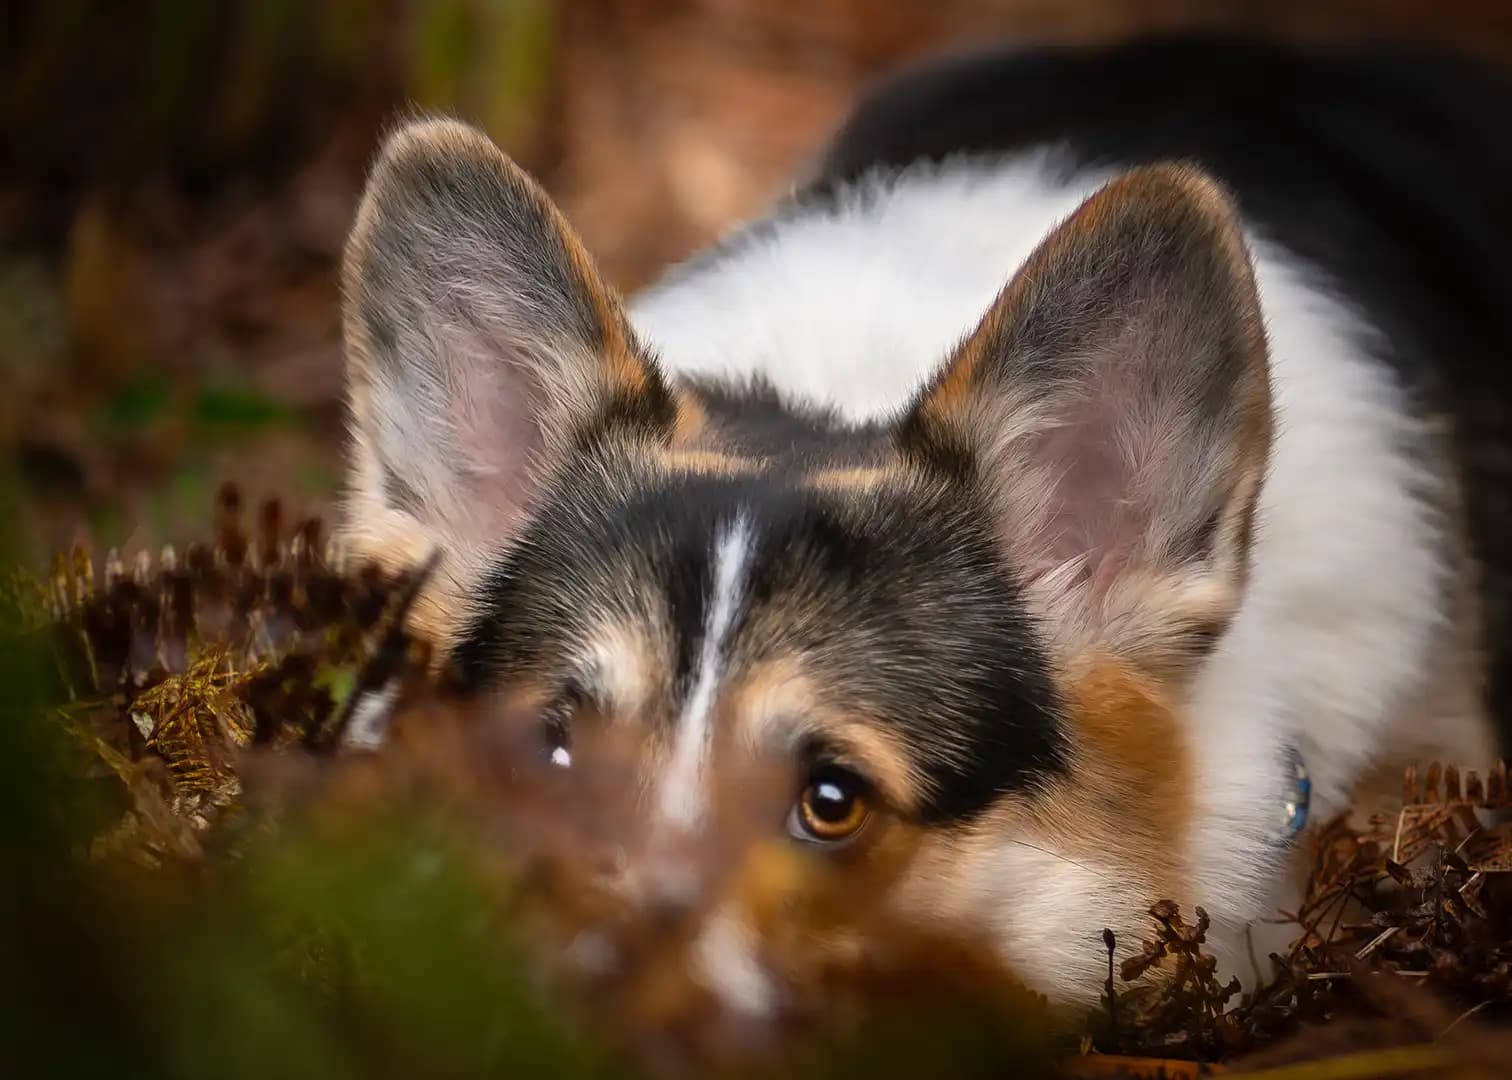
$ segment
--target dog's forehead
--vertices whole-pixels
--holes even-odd
[[[1055,703],[1047,659],[984,521],[958,500],[869,480],[859,484],[787,473],[746,471],[680,475],[594,492],[585,481],[567,486],[501,560],[479,598],[479,613],[458,654],[482,678],[527,674],[544,683],[587,688],[611,711],[654,729],[675,794],[665,796],[668,814],[696,812],[696,779],[707,766],[715,736],[731,727],[791,740],[795,733],[823,742],[854,742],[863,728],[905,760],[926,811],[946,816],[972,812],[1056,757]]]
[[[476,596],[472,625],[458,653],[484,676],[509,674],[514,668],[569,664],[585,641],[606,635],[665,666],[674,689],[691,680],[714,607],[721,599],[732,605],[723,628],[745,662],[795,650],[827,650],[846,632],[906,631],[909,623],[955,600],[969,601],[970,537],[901,493],[878,489],[837,491],[834,471],[669,474],[620,483],[585,470],[565,477],[520,540],[504,548]]]

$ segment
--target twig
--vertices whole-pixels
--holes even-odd
[[[1110,928],[1105,928],[1102,933],[1102,937],[1108,956],[1107,978],[1105,986],[1111,1027],[1114,1038],[1117,1039],[1118,1025],[1117,1000],[1114,974],[1115,968],[1116,937]]]
[[[1496,999],[1492,998],[1483,1001],[1460,1014],[1435,1037],[1435,1042],[1440,1041],[1457,1027],[1461,1023],[1495,1002]]]
[[[1394,926],[1383,931],[1353,955],[1356,960],[1364,960],[1381,945],[1383,944],[1399,931],[1402,927]]]
[[[1263,984],[1265,980],[1255,953],[1253,935],[1253,925],[1247,925],[1245,929],[1245,938],[1246,950],[1252,969],[1257,987]]]

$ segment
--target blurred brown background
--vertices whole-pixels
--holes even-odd
[[[333,272],[366,162],[386,121],[407,105],[453,111],[482,124],[553,192],[614,281],[631,290],[777,196],[866,82],[887,69],[931,53],[1006,39],[1093,41],[1163,29],[1241,31],[1308,40],[1386,38],[1437,44],[1498,63],[1512,61],[1512,2],[1504,0],[513,0],[9,0],[0,24],[0,363],[0,437],[19,474],[21,523],[36,556],[83,538],[101,547],[156,542],[198,530],[220,480],[237,479],[254,495],[275,492],[301,510],[323,507],[339,487],[342,432],[338,301]]]

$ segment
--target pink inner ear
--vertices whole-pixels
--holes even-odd
[[[515,532],[533,500],[531,464],[543,440],[540,377],[518,358],[525,344],[510,341],[470,316],[436,305],[431,326],[413,328],[410,351],[424,351],[425,363],[373,363],[363,422],[385,475],[380,497],[388,509],[403,511],[435,540],[470,548],[497,544]]]
[[[472,328],[452,327],[445,335],[441,423],[430,430],[444,436],[445,445],[427,448],[415,447],[416,451],[444,454],[442,477],[450,476],[450,490],[430,492],[434,511],[449,519],[440,523],[462,538],[488,544],[507,538],[528,511],[533,498],[532,466],[543,440],[542,395],[538,377],[525,364],[508,355],[512,345]]]
[[[462,498],[470,500],[483,528],[498,538],[510,531],[529,508],[532,485],[530,473],[531,462],[540,445],[540,430],[530,404],[525,400],[497,394],[490,407],[483,410],[487,426],[477,427],[470,425],[460,433],[458,470],[462,480]]]
[[[1035,523],[1007,522],[1019,534],[1006,539],[1035,576],[1081,561],[1065,583],[1085,590],[1092,601],[1103,597],[1122,574],[1146,561],[1181,555],[1189,533],[1210,516],[1220,418],[1203,419],[1204,370],[1211,361],[1203,329],[1176,297],[1126,296],[1123,318],[1091,320],[1100,330],[1079,354],[1058,360],[1064,373],[1048,391],[1054,413],[1047,427],[1011,445],[1006,467],[1027,466],[1004,482],[1046,485]]]
[[[1162,432],[1144,431],[1144,418],[1132,414],[1141,408],[1134,377],[1139,364],[1103,360],[1074,397],[1068,393],[1054,425],[1014,446],[1013,459],[1033,465],[1029,474],[1050,485],[1037,527],[1021,521],[1008,523],[1019,535],[1007,538],[1027,562],[1043,574],[1075,560],[1082,561],[1072,580],[1100,597],[1135,557],[1149,528],[1153,506],[1148,485],[1159,482],[1165,451],[1163,441],[1178,437],[1177,424]]]

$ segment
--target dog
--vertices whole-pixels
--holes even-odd
[[[1469,62],[1382,48],[1316,49],[1210,38],[982,52],[909,70],[869,92],[790,197],[628,301],[616,295],[544,191],[477,130],[447,119],[415,119],[393,132],[372,170],[344,258],[344,315],[353,439],[344,537],[354,552],[393,568],[439,558],[414,617],[472,685],[507,689],[540,717],[543,757],[570,768],[574,736],[590,724],[631,732],[641,748],[639,814],[668,836],[699,832],[719,773],[754,753],[783,762],[792,792],[769,826],[814,860],[859,860],[884,847],[901,865],[886,903],[926,923],[983,933],[1001,965],[1059,1000],[1094,1001],[1106,972],[1102,928],[1133,944],[1154,900],[1206,904],[1224,956],[1280,902],[1300,833],[1419,759],[1489,764],[1511,713],[1508,651],[1512,564],[1512,285],[1505,254],[1512,239],[1512,86]],[[754,1011],[772,1000],[748,938],[726,921],[703,974],[710,986]]]

